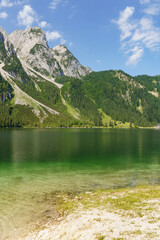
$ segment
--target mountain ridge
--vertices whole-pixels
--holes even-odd
[[[36,70],[38,70],[45,75],[57,76],[60,75],[67,75],[68,72],[64,70],[66,70],[64,64],[63,64],[58,61],[57,60],[57,56],[54,51],[53,48],[49,48],[45,32],[41,29],[38,27],[31,28],[29,27],[25,30],[17,30],[8,35],[8,40],[12,43],[19,58],[21,59],[31,66]],[[65,62],[67,62],[67,68],[69,68],[69,76],[74,77],[72,76],[80,77],[81,75],[85,75],[90,72],[89,68],[86,68],[82,66],[69,50],[63,45],[69,54],[68,59],[65,59]],[[58,45],[56,51],[59,57],[61,54],[61,51],[57,49],[59,46],[60,50],[62,45]],[[72,59],[76,60],[77,66],[70,61],[70,59]],[[74,70],[77,71],[77,75],[74,74]],[[79,70],[83,68],[83,72]],[[66,53],[64,57],[67,57]],[[62,69],[63,66],[63,71]]]
[[[28,28],[25,30],[17,30],[8,35],[0,26],[0,127],[92,127],[133,127],[137,126],[150,127],[156,125],[160,120],[160,76],[153,77],[144,75],[133,77],[120,70],[113,70],[97,72],[93,72],[90,68],[82,66],[65,45],[59,45],[52,48],[49,48],[45,33],[40,27]]]

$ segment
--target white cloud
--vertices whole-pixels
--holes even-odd
[[[73,42],[69,42],[69,46],[72,46],[73,44]]]
[[[77,11],[76,6],[72,5],[74,6],[71,6],[71,12],[68,18],[69,18],[70,21],[75,15]]]
[[[51,5],[50,3],[50,8],[53,10],[55,10],[57,7],[61,2],[61,0],[52,0]]]
[[[144,11],[146,14],[151,15],[158,15],[160,11],[160,5],[156,4],[151,4],[153,5],[149,5],[149,7],[145,8]]]
[[[39,21],[39,26],[42,28],[50,27],[51,25],[45,21],[41,21],[40,23]]]
[[[153,51],[159,51],[160,49],[160,28],[154,26],[153,21],[150,19],[146,18],[142,18],[138,27],[134,33],[131,39],[131,42],[137,44],[137,42],[140,46],[140,44],[149,49]]]
[[[160,28],[155,26],[154,22],[150,15],[146,14],[142,17],[139,19],[133,19],[131,23],[131,21],[130,17],[132,16],[134,12],[134,8],[131,7],[127,7],[124,11],[120,13],[119,19],[116,21],[112,21],[117,24],[119,28],[121,33],[120,34],[121,47],[124,52],[128,57],[127,65],[132,64],[134,65],[138,63],[143,56],[145,49],[148,49],[152,51],[160,51]],[[149,3],[149,1],[143,1],[143,5]]]
[[[39,27],[43,28],[47,27],[51,27],[51,25],[45,21],[40,21],[39,17],[38,15],[30,5],[25,5],[21,11],[20,10],[17,17],[18,23],[19,25],[23,25],[27,27],[33,25],[31,24],[36,23]]]
[[[66,42],[66,40],[62,38],[60,42],[61,45],[64,45]]]
[[[143,10],[144,13],[150,15],[154,15],[152,16],[157,15],[158,15],[160,11],[160,1],[158,0],[140,0],[140,3],[143,5],[145,5],[145,8]]]
[[[132,52],[132,53],[127,62],[126,65],[135,65],[140,61],[142,57],[144,52],[143,48],[137,46],[135,47],[129,51]]]
[[[136,24],[133,23],[133,20],[131,23],[130,18],[133,15],[134,11],[134,7],[126,7],[124,11],[120,12],[120,16],[118,20],[116,21],[114,20],[112,21],[118,25],[120,30],[121,30],[121,37],[120,35],[121,41],[122,41],[127,38],[131,36],[132,34],[132,30],[136,28]]]
[[[41,21],[39,24],[40,27],[45,28],[47,26],[47,22],[45,21]]]
[[[19,1],[21,0],[12,1],[10,0],[1,0],[0,3],[0,8],[3,8],[12,7],[16,5],[20,5],[25,4],[23,3],[27,0],[22,1],[24,0]]]
[[[12,2],[9,0],[1,0],[0,4],[0,8],[5,7],[12,7],[13,6],[13,2]]]
[[[47,30],[46,35],[48,41],[53,41],[60,40],[60,44],[62,44],[62,45],[66,43],[66,41],[58,31],[51,31],[53,32],[48,31]]]
[[[0,12],[0,18],[5,19],[9,16],[8,15],[6,12]]]
[[[37,21],[37,16],[36,12],[32,9],[30,5],[25,5],[23,9],[24,10],[19,11],[17,18],[18,20],[18,24],[21,25],[27,26],[27,27],[32,25],[36,20],[37,23],[38,19]]]
[[[146,4],[150,3],[150,0],[140,0],[141,5],[142,4]]]
[[[49,6],[50,9],[55,10],[56,10],[59,5],[63,7],[67,7],[65,6],[69,5],[69,0],[52,0]]]
[[[46,35],[48,41],[51,40],[55,40],[62,39],[62,38],[61,34],[57,31],[50,32],[48,31],[47,30]]]

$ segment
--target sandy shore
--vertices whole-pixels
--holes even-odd
[[[58,210],[61,216],[52,224],[50,221],[39,229],[19,239],[28,240],[89,240],[132,239],[160,239],[160,186],[155,186],[153,187],[142,187],[131,189],[90,192],[77,195],[70,199],[64,199],[61,203]]]

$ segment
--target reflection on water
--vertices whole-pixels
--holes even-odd
[[[127,130],[109,129],[37,129],[33,130],[6,130],[0,131],[0,239],[17,239],[18,234],[26,228],[29,229],[33,223],[35,224],[39,218],[45,220],[49,211],[50,216],[56,215],[54,207],[55,203],[55,192],[73,192],[90,190],[104,188],[102,189],[133,186],[140,184],[158,184],[160,181],[160,132],[155,130],[147,130],[131,129]]]
[[[94,185],[104,188],[115,187],[122,185],[133,185],[142,180],[144,176],[145,182],[150,180],[153,173],[154,177],[153,182],[159,181],[156,174],[159,170],[160,156],[160,132],[155,130],[134,130],[96,129],[42,129],[38,130],[6,130],[0,132],[0,180],[1,186],[7,184],[8,187],[14,183],[13,179],[19,179],[18,183],[26,187],[32,183],[31,189],[37,187],[37,182],[41,182],[40,187],[45,184],[53,190],[70,191],[79,191],[90,188],[92,189]],[[120,182],[116,180],[120,175]],[[130,180],[135,178],[136,181]],[[150,175],[147,180],[147,175]]]

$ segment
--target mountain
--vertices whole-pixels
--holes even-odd
[[[8,38],[8,35],[6,31],[4,31],[0,26],[0,60],[3,61],[4,61],[5,58],[11,56],[11,55],[15,55],[14,49],[13,45],[10,42]]]
[[[9,35],[0,27],[0,127],[56,127],[87,126],[92,127],[96,126],[115,127],[154,126],[160,122],[160,76],[153,77],[144,75],[133,77],[120,70],[114,71],[92,72],[90,68],[82,66],[69,50],[63,45],[56,46],[53,48],[49,48],[44,31],[37,27],[24,29],[24,31],[18,29]]]
[[[60,46],[55,46],[52,50],[53,57],[57,60],[62,70],[64,75],[66,76],[78,78],[82,76],[84,76],[92,72],[90,68],[82,66],[79,62],[67,48],[65,45],[58,45]]]
[[[44,31],[37,27],[32,28],[28,28],[24,31],[20,30],[15,31],[8,36],[9,40],[13,45],[16,52],[20,60],[26,64],[30,65],[35,70],[47,76],[53,76],[53,77],[61,75],[65,75],[73,77],[78,77],[83,76],[92,71],[89,68],[82,66],[69,50],[63,45],[57,46],[53,49],[49,48],[46,37]]]

